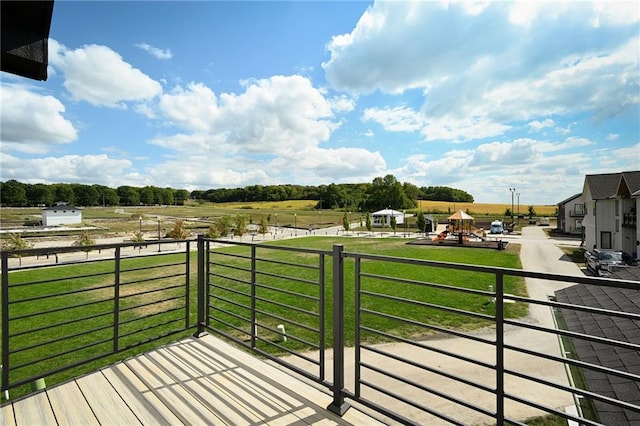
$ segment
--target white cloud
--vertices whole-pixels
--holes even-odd
[[[613,141],[618,139],[619,138],[619,134],[609,133],[607,137],[607,140],[609,140]]]
[[[25,183],[41,183],[76,182],[98,184],[115,187],[121,185],[123,178],[132,168],[132,162],[126,159],[116,159],[110,158],[105,154],[99,155],[67,155],[60,157],[51,157],[32,159],[19,158],[9,155],[2,155],[1,162],[3,179],[15,178]],[[138,183],[131,181],[131,185]]]
[[[135,46],[149,53],[158,59],[172,59],[172,53],[170,49],[162,49],[154,47],[146,43],[136,43]]]
[[[555,123],[552,119],[548,118],[543,121],[535,120],[528,123],[529,128],[533,131],[538,131],[545,128],[552,127],[556,124]]]
[[[63,71],[65,80],[64,86],[75,100],[85,101],[97,106],[120,107],[126,107],[122,102],[135,101],[145,101],[153,98],[162,92],[162,88],[159,83],[124,61],[120,55],[108,47],[100,45],[87,45],[77,49],[70,49],[60,44],[55,39],[49,39],[49,60],[51,65]]]
[[[41,152],[46,152],[52,145],[73,142],[78,137],[78,133],[72,122],[64,117],[65,107],[59,100],[52,96],[39,94],[22,85],[1,84],[0,89],[0,103],[2,107],[2,113],[0,117],[0,139],[3,151]]]

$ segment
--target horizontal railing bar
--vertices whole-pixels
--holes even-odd
[[[505,374],[509,374],[518,377],[557,389],[559,389],[570,393],[577,394],[609,404],[634,411],[640,412],[640,407],[620,400],[615,399],[587,390],[561,384],[525,374],[515,370],[505,369]]]
[[[304,264],[284,261],[280,260],[265,258],[256,257],[255,260],[261,262],[290,266],[298,268],[308,269],[313,270],[320,270],[319,266],[312,264]]]
[[[455,419],[447,415],[437,411],[417,402],[411,400],[392,393],[387,389],[378,386],[371,382],[365,380],[361,380],[360,383],[365,386],[367,386],[383,394],[400,401],[406,404],[423,411],[448,422],[449,423],[461,426],[465,426],[465,423],[462,423]],[[398,418],[403,419],[401,423],[419,425],[420,424],[400,416]],[[388,415],[389,411],[374,403],[373,403],[377,411],[381,411]]]
[[[251,299],[251,294],[248,294],[238,290],[227,287],[223,287],[219,285],[215,284],[210,284],[209,287],[212,288],[216,288],[224,291],[230,293],[247,298]],[[217,296],[211,295],[211,297],[219,297],[221,296]]]
[[[71,295],[92,292],[90,291],[102,290],[108,288],[112,288],[115,286],[112,284],[105,285],[96,287],[79,289],[80,290],[71,290],[64,292],[55,293],[27,298],[12,300],[7,303],[9,305],[16,305],[22,303],[30,302],[39,300],[50,299],[56,297],[61,297]]]
[[[17,370],[23,368],[52,359],[57,358],[76,352],[94,347],[100,345],[112,342],[112,338],[107,339],[99,340],[94,342],[71,349],[54,354],[44,357],[36,359],[26,363],[20,364],[13,364],[11,368]]]
[[[481,413],[491,417],[495,416],[496,413],[456,397],[418,383],[412,380],[410,380],[396,374],[386,371],[367,363],[361,363],[362,366],[378,373],[384,376],[388,377],[406,384],[437,396],[441,398]],[[399,395],[389,392],[388,395],[393,396],[398,400]],[[495,391],[488,391],[494,395],[495,395]]]
[[[241,284],[247,285],[251,285],[250,281],[240,279],[219,274],[212,272],[209,273],[210,278],[211,276],[220,278],[232,281]],[[222,289],[226,288],[221,286],[221,285],[210,282],[209,283],[209,287],[213,287]]]
[[[478,318],[489,321],[495,322],[495,317],[484,314],[481,314],[469,311],[465,311],[460,309],[415,300],[403,298],[395,296],[362,290],[360,293],[366,295],[409,304],[426,308],[430,308],[454,313],[465,316]]]
[[[39,325],[37,329],[30,329],[17,332],[10,334],[8,338],[13,338],[21,336],[26,334],[30,334],[37,331],[42,331],[54,328],[82,322],[91,319],[95,319],[100,317],[109,316],[113,316],[113,311],[109,311],[95,314],[79,318],[61,322],[53,324],[43,325]]]
[[[361,327],[361,329],[372,332],[376,334],[391,338],[408,344],[414,346],[444,355],[476,365],[493,370],[497,367],[494,365],[468,357],[457,353],[434,347],[398,336],[396,336],[380,331],[366,327]],[[364,348],[368,348],[368,345],[359,345]]]
[[[175,319],[170,320],[160,323],[145,327],[145,330],[135,330],[131,332],[127,333],[121,333],[118,340],[122,340],[123,338],[132,336],[150,330],[162,327],[165,327],[170,324],[174,323],[183,322],[184,318],[180,317]],[[182,330],[174,330],[176,333]]]
[[[210,261],[209,264],[210,265],[232,270],[241,271],[250,273],[252,271],[250,267],[244,267],[236,265],[232,265],[219,263],[212,261]]]
[[[171,286],[167,287],[164,287],[153,289],[128,294],[120,296],[120,300],[124,300],[145,295],[156,293],[164,293],[170,290],[184,289],[184,284],[179,284]],[[184,293],[181,297],[185,297]]]
[[[256,288],[267,289],[278,293],[285,294],[302,298],[307,300],[314,301],[318,301],[318,297],[316,296],[303,294],[303,293],[296,292],[289,290],[271,286],[266,284],[256,283]]]
[[[165,275],[157,277],[145,278],[129,281],[121,281],[120,283],[122,289],[122,286],[151,282],[157,281],[164,280],[175,277],[184,277],[184,273],[176,273],[174,274]]]
[[[62,341],[89,334],[97,333],[96,332],[113,328],[113,324],[107,324],[99,327],[73,334],[64,336],[46,341],[39,342],[29,346],[14,348],[10,351],[13,354],[37,348],[42,347],[55,343],[62,342]]]
[[[182,266],[186,265],[186,261],[180,261],[178,262],[166,263],[139,267],[133,268],[121,269],[120,273],[123,274],[133,272],[146,271],[178,266]]]
[[[36,312],[16,316],[9,318],[10,322],[16,321],[21,319],[41,316],[53,313],[60,312],[72,309],[84,307],[104,303],[110,302],[114,299],[110,298],[108,299],[103,299],[91,302],[81,303],[73,305],[67,305],[62,307]]]
[[[273,245],[265,246],[257,245],[253,243],[229,241],[216,239],[206,239],[205,237],[205,241],[208,241],[227,245],[230,244],[235,246],[256,247],[261,250],[274,250],[300,252],[302,253],[331,255],[333,253],[327,250],[307,248],[303,247],[295,247],[279,246]],[[216,255],[222,252],[215,252]]]
[[[368,345],[361,345],[362,348],[396,360],[430,372],[435,374],[479,389],[495,395],[497,389],[486,386],[447,372],[443,370],[439,370],[406,358],[399,357],[399,356]]]
[[[71,279],[75,280],[104,276],[112,276],[114,271],[109,271],[107,272],[103,272],[87,274],[68,276],[57,278],[50,278],[41,280],[25,282],[15,283],[9,285],[9,289],[21,288],[24,287],[34,285],[48,284],[67,281]],[[48,267],[51,268],[50,264]]]
[[[250,307],[228,299],[218,296],[211,296],[211,299],[218,300],[228,303],[243,309],[246,310],[250,310]],[[227,311],[215,305],[210,304],[207,306],[211,309],[215,309],[220,310],[224,312],[228,312]],[[240,318],[243,319],[248,322],[250,322],[250,319],[243,317]]]
[[[315,312],[300,308],[295,306],[289,305],[272,300],[261,297],[256,296],[255,299],[266,303],[284,308],[290,309],[303,314],[306,314],[315,318],[319,318],[320,314]]]
[[[244,317],[240,315],[216,306],[211,304],[210,309],[212,310],[220,312],[229,316],[233,317],[246,323],[250,325],[251,321],[249,318]]]
[[[285,280],[295,282],[307,284],[317,286],[319,285],[318,282],[312,280],[283,275],[281,274],[277,274],[269,272],[256,270],[256,272],[255,270],[256,275],[267,276],[277,278],[281,278]]]
[[[640,381],[640,375],[633,374],[625,371],[613,369],[608,367],[590,363],[571,358],[542,353],[527,349],[505,344],[503,349],[527,354],[536,357],[542,357],[546,359],[558,362],[558,363],[567,364],[577,367],[616,376],[635,381]]]
[[[283,322],[305,329],[308,331],[313,332],[320,335],[320,330],[304,324],[300,323],[278,315],[273,314],[269,312],[258,309],[256,309],[256,313],[272,318],[276,319]]]
[[[507,324],[552,334],[575,338],[604,344],[619,347],[636,351],[640,351],[640,345],[616,340],[597,336],[584,334],[561,329],[550,328],[539,326],[533,324],[512,320],[506,320],[505,318],[504,323]]]
[[[284,334],[287,338],[309,346],[315,350],[321,349],[319,348],[321,347],[317,344],[304,339],[297,337],[295,334],[289,333]],[[255,324],[261,328],[268,330],[277,335],[283,335],[280,331],[269,326],[259,322]],[[276,345],[279,347],[281,345]],[[275,342],[270,342],[273,343]]]
[[[558,309],[564,309],[572,311],[576,311],[590,313],[607,316],[610,316],[634,320],[640,320],[640,314],[631,312],[619,311],[581,305],[577,305],[554,301],[553,300],[531,299],[513,295],[509,295],[510,300],[518,301],[552,307]]]
[[[119,309],[121,313],[158,304],[174,300],[184,299],[186,297],[182,295],[183,296],[178,296],[169,298],[161,299],[142,304],[131,306],[123,307]],[[136,318],[132,320],[125,320],[120,322],[120,324],[126,324],[126,323],[154,316],[155,312],[154,314]],[[166,312],[170,312],[174,310],[180,310],[184,309],[184,306],[179,306],[177,307],[161,311],[157,314],[165,313]]]
[[[233,329],[245,335],[250,336],[251,336],[251,332],[247,331],[243,329],[219,318],[215,317],[209,315],[208,318],[213,321],[219,323],[223,324],[228,327]]]
[[[527,399],[506,393],[505,392],[504,397],[520,403],[537,409],[542,411],[562,417],[566,419],[576,421],[578,425],[583,426],[583,425],[592,426],[604,426],[600,423],[595,421],[590,420],[585,417],[577,417],[549,406],[546,406]]]
[[[495,340],[490,340],[480,337],[464,333],[438,326],[397,316],[363,308],[361,312],[367,313],[381,317],[391,319],[425,328],[446,334],[455,336],[495,346],[496,344]]]
[[[278,343],[265,339],[258,335],[255,336],[256,339],[265,343],[271,346],[277,347],[281,350],[298,357],[308,362],[312,362],[318,365],[318,362],[307,356],[302,353],[293,350],[284,346],[278,344]]]
[[[468,288],[452,286],[424,281],[412,280],[404,278],[393,277],[384,275],[361,272],[359,276],[364,277],[372,278],[404,284],[412,284],[426,287],[472,294],[488,297],[495,297],[495,293],[491,292]]]
[[[36,248],[22,249],[6,251],[9,256],[16,255],[32,255],[59,253],[98,251],[110,249],[135,247],[142,246],[150,246],[171,243],[169,244],[184,243],[191,241],[195,241],[195,239],[172,240],[168,241],[149,240],[142,242],[125,242],[101,244],[85,246],[65,246],[42,248]],[[162,253],[165,255],[175,254],[175,252],[171,253]]]

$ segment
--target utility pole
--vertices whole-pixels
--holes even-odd
[[[514,194],[516,191],[516,189],[514,188],[509,188],[509,190],[511,193],[511,223],[515,222],[514,221]]]

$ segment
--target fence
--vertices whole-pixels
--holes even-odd
[[[624,304],[601,307],[586,299],[578,305],[570,293],[591,289],[595,299],[603,300],[615,291],[620,300],[639,301],[637,282],[588,277],[576,277],[517,270],[346,252],[341,245],[323,250],[201,239],[197,243],[197,262],[190,263],[188,240],[180,253],[165,253],[135,257],[122,254],[134,245],[101,246],[100,250],[114,250],[108,259],[71,262],[69,267],[8,268],[9,254],[35,255],[36,250],[2,254],[2,391],[138,346],[145,342],[185,332],[218,333],[327,388],[334,398],[329,410],[341,414],[352,404],[362,404],[395,421],[406,424],[481,424],[523,424],[525,418],[548,414],[587,425],[610,424],[611,419],[636,419],[640,417],[640,385],[640,316]],[[523,292],[525,278],[529,288],[543,282],[557,290],[538,298]],[[43,271],[41,279],[21,281],[19,270]],[[575,327],[583,319],[602,326],[601,333]],[[621,359],[609,361],[597,356],[602,350]],[[46,300],[47,309],[27,308],[32,304],[42,306]],[[613,326],[626,333],[612,336]]]

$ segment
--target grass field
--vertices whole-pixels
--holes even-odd
[[[46,370],[109,352],[113,346],[113,261],[11,272],[11,318],[20,318],[11,324],[12,347],[24,348],[10,358],[12,367],[41,359],[37,367]],[[389,262],[363,262],[363,271],[373,276],[362,280],[363,290],[368,293],[362,298],[363,309],[381,312],[386,316],[363,315],[363,323],[368,327],[408,338],[422,338],[429,333],[414,323],[426,321],[440,327],[469,330],[492,324],[449,311],[393,301],[397,297],[488,315],[494,315],[494,306],[483,296],[449,290],[389,281],[375,276],[389,276],[486,291],[494,283],[492,275],[430,267],[426,268]],[[121,264],[119,346],[124,347],[148,340],[181,326],[186,314],[184,307],[184,255],[168,254],[128,259]],[[261,325],[260,335],[268,341],[277,341],[278,335],[272,332],[284,318],[299,323],[305,327],[288,326],[288,332],[297,338],[287,342],[287,349],[301,351],[313,348],[304,342],[318,342],[318,335],[312,330],[318,328],[318,287],[281,277],[292,277],[312,281],[316,280],[318,272],[306,266],[317,265],[318,258],[310,254],[268,249],[258,245],[259,258],[258,320]],[[369,239],[311,237],[280,241],[274,244],[330,251],[333,244],[344,244],[345,251],[512,268],[520,268],[518,252],[511,250],[503,251],[417,246],[411,246],[399,239]],[[244,319],[251,317],[246,308],[248,288],[246,282],[251,282],[250,272],[246,271],[247,260],[237,256],[245,254],[250,247],[215,248],[214,253],[224,253],[225,278],[216,277],[216,284],[225,288],[214,290],[227,301],[214,303],[230,315],[217,311],[210,314],[225,320],[229,325],[215,325],[240,338],[247,338],[237,330],[252,330]],[[354,345],[354,259],[345,259],[345,336],[348,345]],[[104,359],[48,378],[48,383],[58,382],[105,364]],[[190,323],[194,324],[196,279],[195,258],[190,263]],[[327,345],[331,345],[332,327],[332,290],[329,284],[324,294],[327,308]],[[507,293],[523,295],[526,289],[522,280],[506,276],[505,284]],[[526,316],[526,304],[509,304],[505,315],[511,317]],[[26,367],[13,373],[18,379],[32,376],[36,370]],[[370,343],[387,340],[377,333],[362,336]],[[331,260],[326,259],[325,270],[327,284],[332,282]],[[263,341],[259,346],[277,355],[283,352]],[[128,351],[105,359],[110,362],[133,353]],[[154,344],[147,344],[133,351],[150,349]],[[66,323],[68,319],[80,319],[80,322]],[[76,352],[67,352],[73,348],[82,348]],[[65,344],[55,343],[61,338]]]

